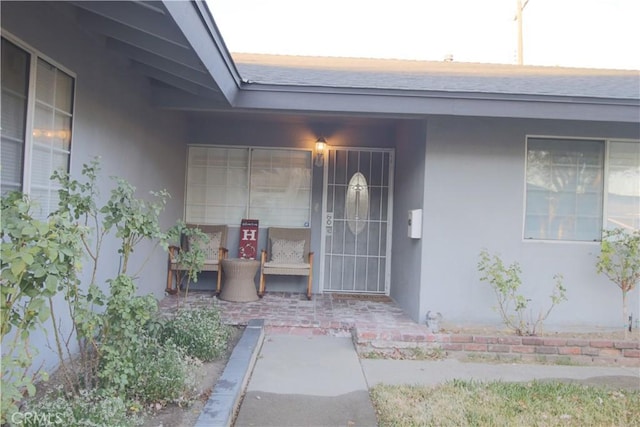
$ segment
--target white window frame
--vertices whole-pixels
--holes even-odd
[[[583,141],[600,141],[604,143],[604,159],[602,172],[603,176],[601,224],[601,230],[607,229],[608,213],[608,195],[609,173],[609,156],[611,143],[619,142],[640,144],[640,140],[624,138],[596,137],[561,136],[557,135],[533,135],[525,135],[524,154],[524,175],[523,179],[524,183],[523,192],[522,239],[525,242],[536,242],[557,243],[564,244],[568,243],[577,244],[599,244],[601,238],[593,241],[583,240],[555,239],[549,239],[527,238],[526,233],[527,207],[527,176],[529,144],[529,139],[553,139]]]
[[[25,51],[29,56],[29,68],[27,92],[27,105],[25,117],[25,135],[22,172],[21,192],[27,195],[32,194],[32,172],[33,150],[34,138],[33,138],[36,102],[36,89],[38,61],[42,60],[52,66],[66,74],[73,79],[73,87],[71,99],[70,128],[71,133],[69,143],[67,172],[71,171],[73,146],[73,132],[75,113],[77,85],[77,75],[72,71],[38,50],[9,33],[3,30],[1,36],[3,38]],[[48,211],[41,211],[40,213],[34,212],[35,215],[42,218],[46,217],[50,212]]]
[[[261,227],[277,226],[290,227],[309,227],[311,222],[312,210],[313,169],[313,154],[312,150],[292,147],[269,147],[255,146],[196,144],[190,144],[187,148],[186,163],[184,217],[186,222],[192,222],[202,224],[218,224],[223,222],[232,226],[239,226],[242,218],[259,219]],[[253,210],[261,207],[252,207],[252,173],[254,173],[254,164],[253,153],[257,150],[263,151],[302,152],[307,153],[308,157],[309,184],[309,188],[301,188],[305,191],[308,191],[309,195],[305,208],[306,212],[306,220],[299,223],[290,223],[286,222],[275,223],[268,218],[259,215],[254,218]],[[206,218],[198,217],[191,214],[190,210],[193,203],[189,193],[191,168],[190,161],[190,149],[218,149],[243,151],[247,152],[246,161],[246,194],[243,213],[237,217],[230,218],[225,216],[225,219]],[[275,190],[280,187],[274,187]]]

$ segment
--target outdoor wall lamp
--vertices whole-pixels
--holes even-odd
[[[323,137],[319,137],[321,138],[318,138],[315,144],[315,166],[322,167],[324,163],[324,156],[326,149],[326,141]]]

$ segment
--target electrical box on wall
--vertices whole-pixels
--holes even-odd
[[[422,212],[422,209],[417,209],[413,210],[408,210],[408,237],[412,238],[417,239],[421,238]]]

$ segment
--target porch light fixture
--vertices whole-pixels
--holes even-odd
[[[318,138],[315,144],[315,158],[314,162],[315,166],[320,167],[322,167],[324,163],[324,155],[326,148],[326,141],[323,137],[319,137],[321,138]]]

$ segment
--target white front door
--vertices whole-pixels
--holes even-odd
[[[389,289],[393,176],[393,150],[345,148],[332,148],[327,153],[324,170],[324,187],[322,241],[322,250],[323,254],[320,265],[320,278],[323,292],[334,292],[389,294]]]

